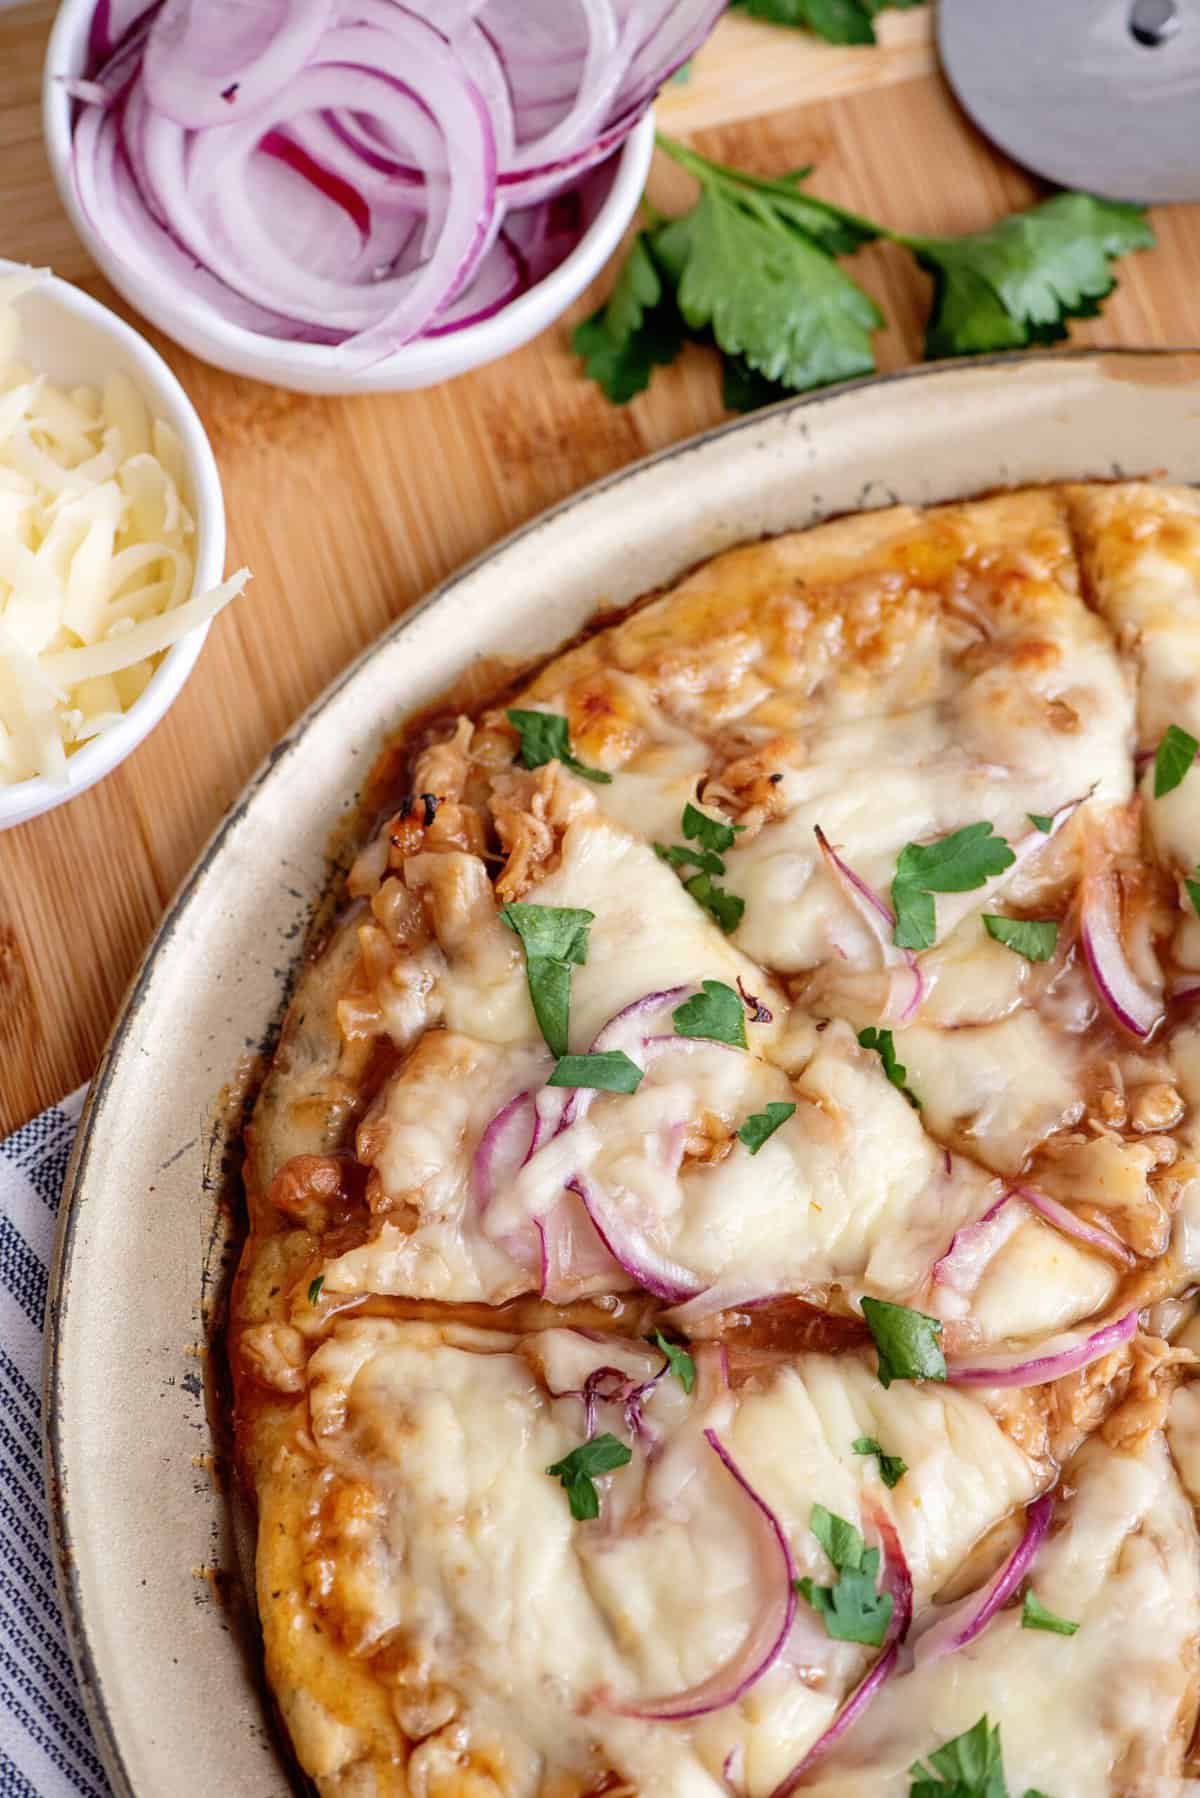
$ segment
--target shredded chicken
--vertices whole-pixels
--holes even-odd
[[[595,808],[595,798],[556,760],[532,771],[512,768],[496,776],[492,784],[491,809],[497,835],[508,859],[494,886],[500,904],[520,899],[538,879],[551,871],[556,862],[563,832],[574,818]]]

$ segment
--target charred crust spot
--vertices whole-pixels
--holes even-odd
[[[432,793],[421,793],[420,799],[424,808],[424,823],[426,828],[430,828],[433,824],[441,801],[437,795]]]
[[[782,782],[783,778],[783,773],[778,771],[770,774],[768,778],[771,784],[776,785]]]
[[[410,794],[401,798],[398,808],[398,815],[401,820],[406,820],[411,816],[414,806],[415,801],[413,796]]]

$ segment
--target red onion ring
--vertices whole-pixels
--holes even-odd
[[[989,1262],[1019,1226],[1020,1218],[1011,1204],[1012,1194],[1005,1191],[978,1219],[956,1231],[945,1254],[934,1263],[931,1276],[934,1284],[946,1284],[965,1295],[973,1294]]]
[[[887,1513],[878,1508],[872,1517],[884,1545],[884,1569],[881,1589],[891,1592],[894,1601],[892,1614],[881,1653],[827,1728],[797,1764],[772,1791],[769,1798],[790,1798],[811,1770],[848,1731],[868,1707],[883,1685],[895,1670],[903,1642],[911,1625],[913,1605],[912,1579],[899,1537]]]
[[[1046,1534],[1054,1506],[1054,1493],[1046,1493],[1027,1508],[1024,1531],[1014,1551],[982,1588],[951,1607],[913,1640],[913,1659],[916,1666],[934,1662],[956,1652],[973,1641],[1019,1588]]]
[[[693,1297],[703,1289],[703,1283],[687,1270],[655,1249],[634,1223],[608,1202],[599,1186],[577,1174],[568,1184],[578,1194],[598,1235],[611,1255],[639,1286],[671,1306]]]
[[[1036,1188],[1021,1185],[1012,1187],[1010,1191],[1042,1216],[1044,1220],[1065,1235],[1073,1238],[1126,1266],[1134,1265],[1136,1258],[1132,1251],[1113,1233],[1098,1226],[1090,1225],[1077,1217],[1064,1205]]]
[[[1101,999],[1119,1024],[1136,1037],[1145,1038],[1155,1029],[1162,1016],[1161,994],[1151,991],[1138,977],[1126,955],[1119,927],[1119,903],[1115,875],[1110,871],[1085,878],[1081,908],[1081,938],[1084,955]]]
[[[705,1441],[766,1523],[766,1532],[782,1567],[776,1596],[753,1624],[738,1652],[722,1667],[697,1684],[670,1697],[613,1707],[617,1714],[648,1721],[680,1721],[703,1716],[738,1702],[773,1666],[781,1654],[795,1616],[797,1600],[794,1584],[796,1569],[788,1538],[776,1513],[746,1477],[713,1428],[703,1430]]]
[[[1094,1332],[1070,1348],[1034,1355],[1002,1355],[988,1359],[947,1361],[947,1379],[951,1384],[1003,1388],[1025,1388],[1047,1383],[1079,1370],[1131,1340],[1137,1329],[1138,1314],[1136,1310]]]
[[[903,960],[913,975],[913,990],[900,1012],[898,1021],[902,1024],[909,1022],[919,1007],[926,989],[926,982],[913,950],[897,950],[893,937],[896,922],[895,913],[883,898],[832,848],[820,827],[815,825],[814,830],[822,856],[844,892],[879,944],[884,966],[894,965]]]

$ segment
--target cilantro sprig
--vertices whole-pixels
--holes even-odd
[[[560,1480],[567,1495],[572,1517],[579,1522],[599,1517],[599,1496],[595,1483],[596,1477],[627,1465],[632,1457],[631,1448],[607,1432],[592,1438],[546,1469],[547,1474]]]
[[[682,812],[680,830],[689,843],[669,845],[654,842],[656,856],[679,871],[695,866],[700,872],[683,880],[684,887],[702,908],[707,910],[726,934],[731,934],[741,921],[745,907],[744,900],[716,884],[714,877],[725,874],[723,853],[733,846],[736,836],[744,827],[713,818],[689,802]]]
[[[673,1010],[672,1019],[677,1035],[717,1041],[742,1049],[747,1048],[742,1001],[737,993],[725,983],[707,979],[702,982],[702,992],[691,997]]]
[[[669,220],[647,208],[650,222],[634,241],[607,303],[575,329],[574,347],[609,398],[620,405],[645,388],[655,367],[673,361],[687,339],[716,345],[723,359],[725,403],[743,411],[795,392],[874,371],[873,333],[884,321],[874,302],[836,260],[881,237],[907,250],[934,281],[925,348],[928,356],[951,356],[1058,341],[1072,318],[1094,316],[1114,284],[1113,262],[1155,242],[1143,208],[1079,193],[1062,193],[985,230],[959,237],[909,236],[820,199],[803,188],[811,168],[768,178],[715,162],[661,134],[658,147],[697,179],[701,193],[689,212]],[[822,21],[844,41],[864,41],[879,0],[749,0],[750,6],[791,23]]]
[[[575,1055],[565,1054],[560,1056],[547,1080],[547,1085],[570,1088],[586,1088],[628,1094],[636,1092],[645,1072],[622,1050],[609,1050]]]
[[[992,823],[985,821],[967,825],[929,844],[907,843],[901,851],[890,891],[896,919],[893,941],[900,947],[917,950],[932,947],[936,937],[935,893],[958,893],[982,887],[990,879],[1008,869],[1017,858],[1005,839],[995,834]]]
[[[506,713],[507,718],[517,731],[520,741],[519,757],[524,768],[534,769],[554,760],[559,761],[577,775],[597,784],[611,784],[612,774],[586,766],[571,752],[568,720],[564,716],[537,710],[510,709]]]
[[[878,1548],[868,1548],[857,1527],[818,1504],[814,1504],[809,1525],[838,1576],[833,1586],[819,1586],[810,1577],[797,1578],[795,1588],[823,1620],[828,1637],[878,1647],[883,1642],[894,1607],[893,1595],[876,1590],[882,1556]]]
[[[732,5],[743,9],[754,17],[784,26],[803,27],[828,42],[841,45],[868,45],[876,42],[873,20],[877,14],[889,7],[904,11],[920,4],[922,0],[732,0]]]

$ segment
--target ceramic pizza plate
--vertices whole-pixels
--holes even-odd
[[[1038,480],[1156,474],[1177,482],[1200,482],[1200,352],[1128,351],[998,358],[906,371],[785,404],[671,449],[580,494],[523,529],[442,586],[353,665],[296,725],[247,788],[175,898],[132,986],[94,1081],[68,1179],[49,1317],[47,1452],[59,1576],[74,1656],[103,1758],[118,1798],[170,1798],[210,1790],[229,1798],[284,1798],[296,1789],[273,1730],[256,1659],[253,1618],[237,1573],[239,1530],[221,1427],[219,1317],[234,1242],[241,1107],[284,1006],[290,972],[330,879],[329,849],[381,742],[409,714],[447,692],[471,666],[527,665],[572,636],[598,608],[617,607],[736,542],[899,500],[925,503]]]

